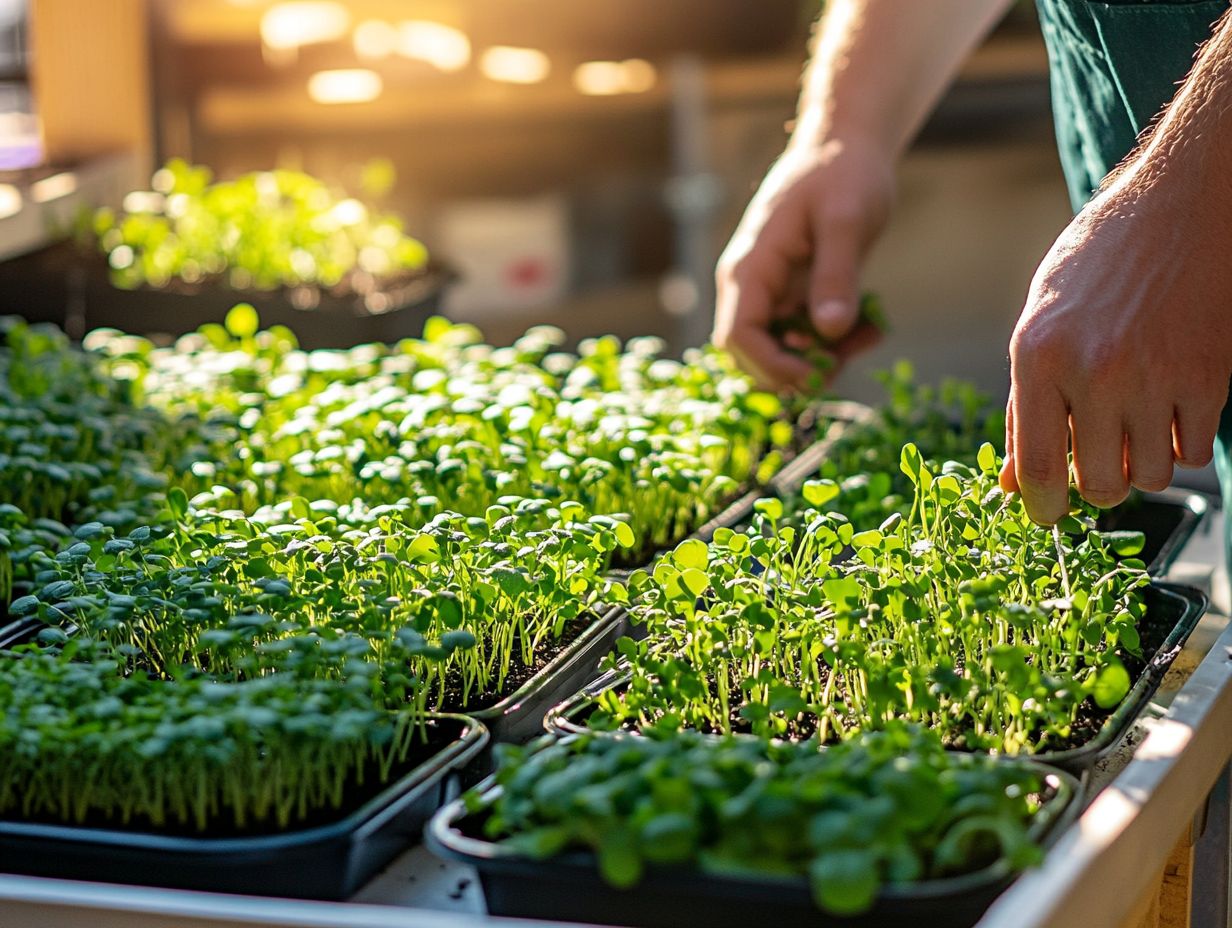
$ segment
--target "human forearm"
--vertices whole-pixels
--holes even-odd
[[[1010,6],[1010,0],[832,0],[818,27],[813,59],[806,72],[793,142],[810,144],[855,133],[883,144],[895,157],[906,148],[970,51]]]
[[[813,59],[806,73],[797,123],[790,142],[753,197],[716,270],[717,297],[714,342],[730,351],[765,387],[810,389],[817,375],[815,361],[824,349],[835,366],[874,340],[877,332],[859,322],[859,271],[865,256],[886,221],[893,200],[895,163],[968,52],[1008,4],[1008,0],[832,0],[818,30]]]
[[[1102,198],[1128,193],[1136,197],[1159,190],[1162,195],[1194,211],[1192,218],[1207,214],[1232,221],[1232,41],[1232,13],[1220,20],[1211,38],[1196,58],[1194,67],[1154,127],[1143,136],[1142,143],[1104,183]]]

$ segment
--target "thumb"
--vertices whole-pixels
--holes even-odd
[[[809,295],[809,314],[814,328],[823,339],[832,342],[841,339],[853,329],[858,321],[858,273],[861,250],[855,228],[844,224],[822,228],[811,276]]]

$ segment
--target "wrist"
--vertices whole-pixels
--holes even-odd
[[[1196,235],[1208,242],[1232,243],[1232,180],[1216,162],[1224,159],[1204,146],[1164,146],[1154,140],[1111,177],[1093,203],[1100,212],[1111,211],[1126,217],[1140,218],[1150,224],[1159,236],[1167,233],[1177,247],[1194,247]]]
[[[788,138],[786,149],[787,154],[799,153],[813,155],[821,153],[841,151],[858,151],[862,156],[887,166],[894,166],[898,154],[891,143],[869,127],[854,123],[840,123],[805,114],[796,122]]]

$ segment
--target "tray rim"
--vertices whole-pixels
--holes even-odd
[[[453,713],[430,713],[427,720],[457,722],[461,728],[460,735],[447,745],[387,785],[376,795],[340,819],[312,827],[248,836],[216,837],[161,834],[153,831],[124,831],[111,827],[106,828],[0,819],[0,847],[9,839],[54,841],[66,843],[179,854],[215,855],[283,850],[320,843],[358,834],[388,810],[413,793],[438,785],[442,777],[467,763],[487,745],[490,735],[482,722],[467,716]]]

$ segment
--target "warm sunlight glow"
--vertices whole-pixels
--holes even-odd
[[[507,46],[495,46],[486,50],[480,59],[480,68],[483,74],[491,80],[519,84],[533,84],[545,80],[550,71],[550,62],[547,55],[538,49]]]
[[[352,36],[353,46],[358,57],[363,59],[376,60],[387,58],[398,50],[399,32],[392,24],[379,20],[367,20],[356,25]]]
[[[630,93],[640,93],[650,90],[656,82],[656,71],[652,63],[639,59],[630,59],[623,61],[592,61],[583,63],[575,69],[573,77],[575,88],[583,94],[600,96]]]
[[[77,190],[78,184],[76,175],[71,172],[62,172],[42,179],[32,184],[30,188],[30,195],[32,200],[37,203],[45,203],[72,194]]]
[[[163,194],[155,191],[130,191],[123,199],[123,210],[128,213],[161,213],[165,207],[166,199]]]
[[[330,0],[296,0],[296,2],[280,2],[269,8],[262,16],[260,30],[262,41],[267,48],[275,50],[288,50],[311,44],[331,41],[344,37],[350,25],[350,13],[344,4]]]
[[[0,184],[0,218],[6,218],[17,214],[22,209],[22,197],[20,191],[14,186],[7,184]]]
[[[308,81],[308,93],[315,102],[323,104],[340,104],[368,102],[378,97],[383,89],[382,79],[376,72],[366,69],[343,69],[316,72]]]
[[[423,20],[413,20],[400,23],[398,27],[397,50],[401,56],[425,62],[444,72],[452,72],[464,69],[471,59],[471,46],[469,38],[459,30],[440,23]]]

